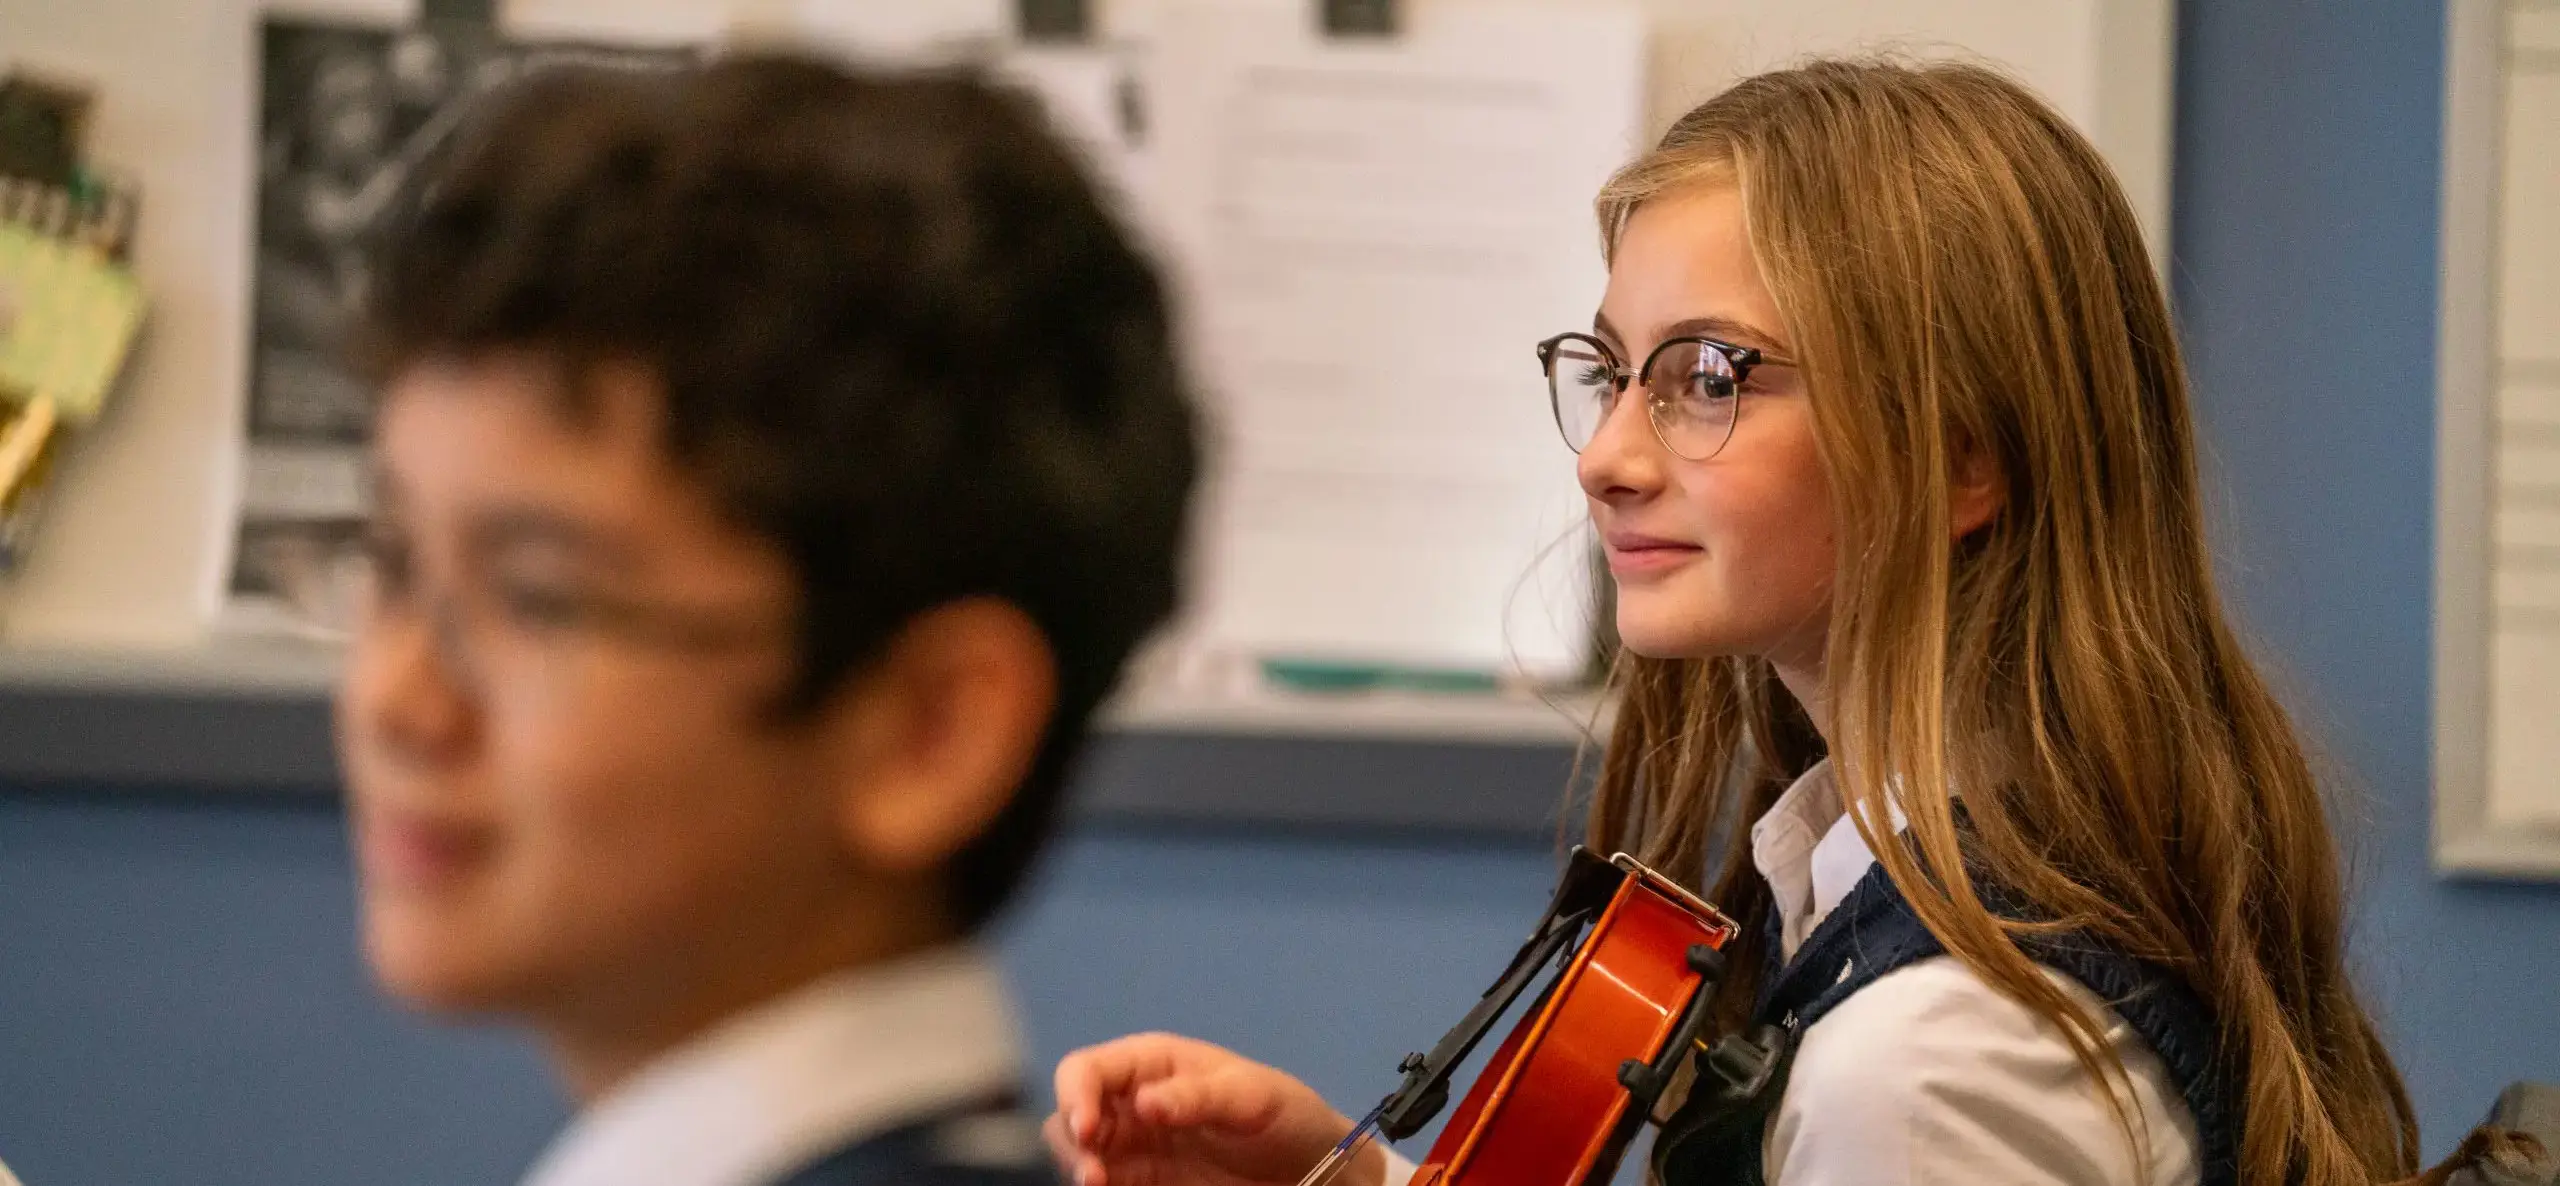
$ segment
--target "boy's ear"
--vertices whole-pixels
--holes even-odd
[[[844,715],[825,724],[839,734],[829,749],[835,823],[850,855],[874,871],[915,876],[938,868],[984,831],[1012,800],[1036,758],[1055,706],[1057,677],[1053,655],[1043,631],[1011,602],[983,597],[951,603],[916,617],[892,640],[875,666],[826,712]]]
[[[2008,490],[2005,473],[1996,455],[1968,435],[1959,435],[1954,442],[1950,457],[1949,505],[1952,537],[1961,541],[1996,520],[2006,506]]]

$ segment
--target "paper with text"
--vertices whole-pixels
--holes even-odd
[[[1209,390],[1218,443],[1203,527],[1196,641],[1243,652],[1559,674],[1579,668],[1590,647],[1590,546],[1570,454],[1556,432],[1532,345],[1552,332],[1589,326],[1605,282],[1591,198],[1641,136],[1643,24],[1635,11],[1604,6],[1416,6],[1403,36],[1376,42],[1319,38],[1303,6],[1258,8],[1177,4],[1158,14],[1150,73],[1157,201],[1178,250],[1197,368]]]

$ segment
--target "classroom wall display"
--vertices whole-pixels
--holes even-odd
[[[2455,0],[2449,9],[2439,391],[2437,635],[2436,862],[2447,873],[2560,877],[2560,216],[2560,8],[2539,0]]]
[[[326,354],[362,268],[351,234],[442,104],[472,86],[479,61],[571,42],[613,52],[718,43],[742,30],[891,62],[911,50],[967,44],[1033,87],[1089,148],[1154,245],[1174,256],[1207,243],[1193,294],[1309,312],[1302,329],[1370,302],[1402,316],[1418,275],[1391,256],[1255,253],[1335,212],[1317,183],[1369,184],[1345,171],[1291,171],[1289,134],[1305,121],[1359,130],[1358,150],[1507,151],[1518,130],[1480,112],[1449,114],[1468,93],[1446,85],[1393,111],[1433,110],[1431,119],[1366,118],[1350,85],[1372,75],[1446,83],[1528,67],[1450,50],[1549,25],[1608,46],[1609,77],[1580,88],[1541,81],[1548,110],[1582,130],[1538,141],[1596,148],[1572,163],[1578,189],[1686,107],[1743,74],[1810,54],[1878,49],[1987,58],[2020,74],[2092,135],[2122,176],[2154,242],[2165,243],[2173,0],[1617,0],[1414,0],[1398,40],[1333,46],[1309,42],[1313,0],[1094,0],[1092,43],[1023,47],[1005,0],[497,0],[498,38],[440,38],[420,25],[418,0],[86,0],[80,5],[0,5],[0,52],[96,77],[118,99],[100,114],[101,147],[142,163],[145,191],[170,196],[146,209],[138,263],[161,303],[130,394],[65,484],[55,523],[86,544],[42,555],[9,593],[8,641],[22,648],[222,650],[225,624],[325,634],[339,598],[365,477],[355,459],[366,398]],[[1473,564],[1444,601],[1345,598],[1336,535],[1282,524],[1222,582],[1263,599],[1221,604],[1217,581],[1200,582],[1199,615],[1243,648],[1323,660],[1409,662],[1431,674],[1541,657],[1551,669],[1572,663],[1575,619],[1543,620],[1530,545],[1572,547],[1569,464],[1545,424],[1524,423],[1520,449],[1558,497],[1501,520],[1520,559]],[[1564,281],[1493,292],[1520,306],[1553,294],[1558,307],[1429,349],[1431,360],[1482,358],[1503,370],[1470,434],[1516,412],[1532,423],[1544,412],[1529,339],[1587,318],[1597,264],[1585,192],[1460,194],[1479,215],[1535,214],[1535,260]],[[1283,390],[1231,384],[1228,423],[1246,460],[1287,461],[1274,442],[1308,418]],[[1237,481],[1226,508],[1308,517],[1346,499],[1342,483],[1247,489]],[[1220,47],[1222,61],[1257,64],[1251,76],[1167,68],[1149,52],[1169,40]],[[1374,500],[1401,513],[1455,502],[1444,485]],[[1264,21],[1247,10],[1282,13],[1290,35],[1241,44],[1227,33]],[[1211,109],[1175,94],[1188,80],[1251,103]],[[1203,369],[1228,378],[1254,374],[1235,354],[1202,347]],[[1387,196],[1428,205],[1430,178],[1408,168]],[[1320,227],[1336,241],[1410,212],[1362,207],[1363,225]],[[1228,166],[1276,171],[1290,185],[1237,188]],[[1371,383],[1393,397],[1463,395],[1414,383]],[[1283,466],[1230,469],[1267,478]],[[1342,621],[1300,621],[1319,607]]]
[[[227,614],[235,626],[331,633],[343,627],[361,560],[358,551],[368,486],[362,446],[370,423],[371,393],[343,360],[342,345],[365,282],[367,236],[420,161],[448,136],[474,100],[528,70],[570,61],[644,70],[687,59],[690,51],[654,47],[504,40],[491,27],[468,24],[385,26],[273,17],[261,28],[256,220],[245,454]]]

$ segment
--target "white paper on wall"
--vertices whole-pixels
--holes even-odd
[[[1173,4],[1156,14],[1151,88],[1157,194],[1189,294],[1196,362],[1210,393],[1219,435],[1192,630],[1200,644],[1250,653],[1559,674],[1579,667],[1589,647],[1588,558],[1572,458],[1555,431],[1532,345],[1543,336],[1589,324],[1605,282],[1590,208],[1592,196],[1641,135],[1643,28],[1640,14],[1624,8],[1489,4],[1417,7],[1405,35],[1380,43],[1319,38],[1303,7]]]

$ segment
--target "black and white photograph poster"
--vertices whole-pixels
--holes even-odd
[[[690,51],[663,47],[507,40],[485,26],[463,24],[396,27],[278,18],[262,26],[247,440],[225,622],[244,631],[333,635],[345,626],[360,573],[361,531],[369,488],[362,449],[370,421],[371,392],[346,364],[342,347],[366,283],[367,232],[402,190],[410,171],[452,131],[475,99],[525,73],[572,60],[641,70],[683,61]]]

